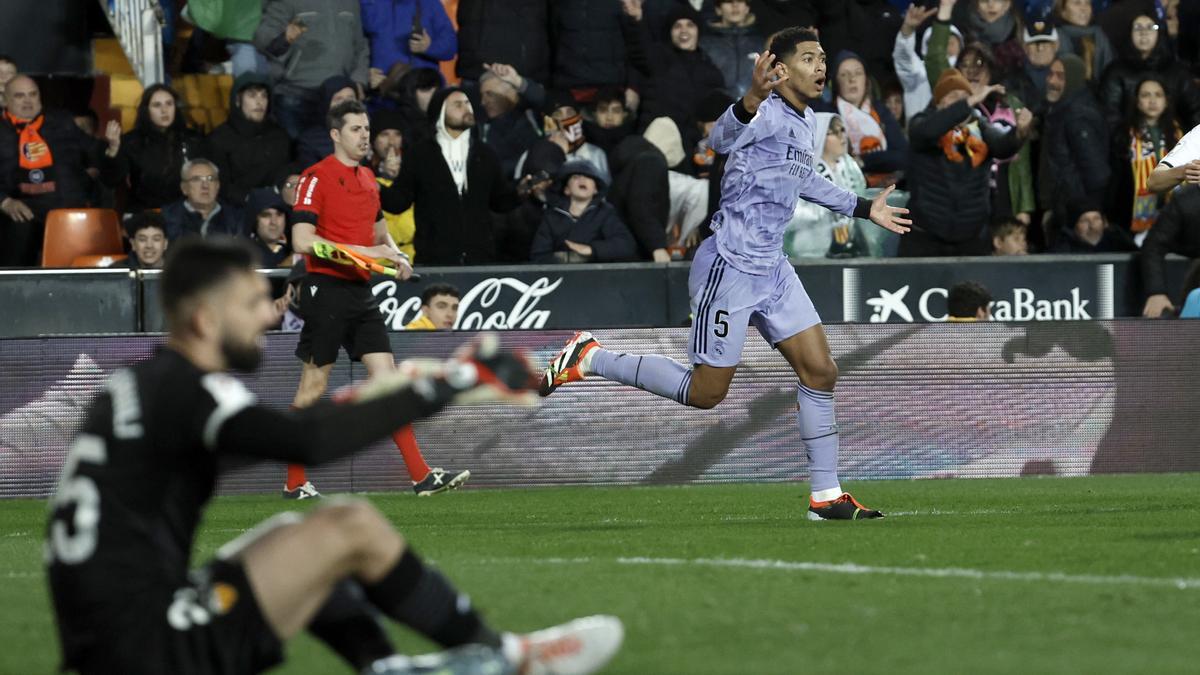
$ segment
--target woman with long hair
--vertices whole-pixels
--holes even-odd
[[[125,213],[134,213],[149,209],[158,209],[181,198],[180,175],[184,161],[204,156],[204,137],[187,125],[181,96],[166,84],[155,84],[145,89],[138,107],[134,129],[122,136],[120,122],[110,120],[105,135],[108,145],[100,162],[101,180],[112,189],[128,185]]]
[[[1177,143],[1183,132],[1174,116],[1172,102],[1165,83],[1157,77],[1150,76],[1142,79],[1137,85],[1136,94],[1129,101],[1122,126],[1113,134],[1111,160],[1113,181],[1110,197],[1109,220],[1131,231],[1139,245],[1157,219],[1164,198],[1147,188],[1147,179],[1158,163]]]

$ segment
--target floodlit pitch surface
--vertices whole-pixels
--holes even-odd
[[[886,520],[855,523],[807,522],[800,487],[776,484],[646,488],[566,488],[519,490],[470,490],[423,500],[404,493],[368,496],[427,558],[434,560],[500,626],[524,631],[580,615],[605,611],[626,621],[627,643],[607,673],[1194,673],[1200,649],[1200,474],[1017,479],[873,482],[851,485],[860,500],[889,514]],[[50,673],[57,667],[58,653],[41,560],[45,502],[15,499],[0,506],[0,674]],[[197,560],[263,518],[293,505],[273,497],[222,497],[212,506],[198,541]],[[323,646],[304,635],[289,646],[283,673],[349,673]],[[397,643],[405,650],[424,651],[431,646],[400,629]]]

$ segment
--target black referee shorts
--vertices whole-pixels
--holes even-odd
[[[310,273],[302,279],[300,287],[299,313],[304,322],[295,354],[301,360],[321,367],[336,362],[339,349],[344,347],[352,361],[360,361],[363,354],[391,352],[390,342],[379,306],[366,282],[350,281],[318,273]]]

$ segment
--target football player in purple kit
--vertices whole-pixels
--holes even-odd
[[[603,349],[588,332],[577,333],[547,367],[540,391],[544,397],[563,384],[594,375],[634,386],[692,407],[708,409],[723,401],[739,363],[747,328],[750,323],[783,355],[798,376],[798,426],[807,453],[811,478],[809,520],[853,520],[882,517],[880,512],[865,507],[842,489],[837,475],[838,437],[833,390],[839,373],[815,308],[782,249],[783,235],[799,198],[844,215],[865,218],[900,235],[908,231],[907,209],[888,206],[886,200],[894,185],[869,202],[815,174],[812,161],[824,139],[814,139],[815,116],[804,101],[821,96],[827,76],[826,56],[814,31],[791,27],[772,36],[768,51],[757,57],[752,87],[719,118],[709,137],[714,151],[729,155],[722,183],[721,204],[710,225],[715,234],[699,246],[688,278],[693,320],[689,345],[690,367],[663,356],[626,354]]]

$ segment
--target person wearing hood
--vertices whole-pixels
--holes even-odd
[[[1118,60],[1114,61],[1103,75],[1099,94],[1110,129],[1115,129],[1119,124],[1130,101],[1136,97],[1138,84],[1147,77],[1154,76],[1166,85],[1168,98],[1175,104],[1175,117],[1186,130],[1200,123],[1200,92],[1186,66],[1175,58],[1168,47],[1164,29],[1153,17],[1139,14],[1132,22],[1127,39],[1123,42]]]
[[[296,160],[302,167],[306,168],[320,161],[334,151],[327,124],[323,122],[305,128],[296,139]],[[320,99],[324,105],[322,109],[322,121],[328,115],[328,111],[338,104],[348,100],[359,100],[358,90],[353,81],[343,75],[335,75],[324,81],[320,88]]]
[[[549,97],[546,109],[549,120],[545,120],[544,138],[534,143],[530,151],[539,144],[552,143],[559,146],[566,155],[567,161],[578,159],[591,162],[597,169],[606,182],[612,181],[607,153],[599,147],[589,142],[586,135],[583,116],[578,106],[569,94],[558,93]],[[524,175],[523,165],[529,152],[525,152],[518,161],[512,177],[519,178]]]
[[[671,257],[667,249],[666,233],[671,210],[668,161],[663,152],[644,136],[633,134],[621,141],[611,152],[614,180],[608,195],[608,201],[615,206],[621,219],[634,235],[638,249],[636,259],[670,263]]]
[[[558,174],[557,194],[547,194],[547,207],[531,247],[531,260],[536,263],[607,262],[630,260],[636,253],[636,245],[628,229],[621,221],[615,208],[603,198],[606,185],[594,167],[589,162],[573,161],[563,165]]]
[[[415,247],[425,265],[479,265],[494,262],[496,255],[490,212],[508,212],[519,205],[517,193],[501,171],[500,160],[492,148],[478,140],[472,130],[476,126],[472,103],[461,88],[452,87],[438,91],[430,101],[429,110],[436,129],[436,137],[416,142],[405,158],[397,181],[382,190],[382,202],[385,212],[402,213],[413,206],[416,225]]]
[[[1075,254],[1104,253],[1119,253],[1136,251],[1137,247],[1133,240],[1124,229],[1112,226],[1104,214],[1099,201],[1086,197],[1072,199],[1068,202],[1066,210],[1066,220],[1063,224],[1053,252]]]
[[[291,159],[291,141],[288,135],[270,116],[270,89],[265,76],[247,72],[235,81],[230,96],[229,120],[216,128],[209,137],[207,152],[220,171],[222,189],[221,196],[233,203],[242,203],[251,189],[272,186],[275,178]]]
[[[640,110],[640,124],[642,128],[661,116],[670,117],[684,134],[684,147],[692,147],[697,139],[692,130],[695,124],[693,112],[699,99],[711,90],[725,88],[727,84],[720,70],[699,47],[701,19],[698,13],[685,3],[680,3],[668,16],[668,42],[651,44],[645,24],[640,22],[638,35],[650,56],[647,77],[634,79],[642,98]]]
[[[271,57],[275,116],[290,137],[295,138],[306,127],[324,122],[319,115],[325,108],[320,96],[320,85],[334,75],[347,76],[358,85],[365,88],[369,80],[370,47],[364,33],[359,0],[268,0],[264,3],[262,19],[255,32],[254,43],[257,49]]]
[[[862,228],[858,227],[854,218],[833,212],[818,205],[800,199],[784,234],[784,251],[790,259],[827,257],[832,258],[848,258],[870,255]],[[850,153],[846,127],[839,114],[818,112],[816,116],[814,131],[821,153],[814,163],[814,171],[834,184],[864,197],[867,188],[865,176]]]
[[[498,63],[488,63],[479,80],[479,92],[481,104],[488,118],[480,125],[482,140],[495,150],[500,159],[505,175],[512,175],[521,156],[535,142],[541,138],[541,124],[533,112],[545,106],[546,92],[542,85],[525,77],[510,65]]]
[[[286,236],[288,207],[273,188],[258,188],[250,192],[244,212],[245,229],[259,254],[261,265],[268,268],[283,267],[291,267],[293,253]]]
[[[1066,216],[1068,200],[1088,198],[1103,202],[1112,171],[1108,160],[1109,136],[1100,107],[1085,82],[1086,65],[1074,53],[1057,58],[1051,65],[1046,88],[1047,111],[1042,127],[1038,173],[1038,205],[1063,223]]]
[[[828,72],[833,81],[834,105],[845,126],[851,153],[867,177],[868,185],[874,187],[885,186],[896,182],[895,174],[903,170],[908,164],[908,142],[901,127],[886,106],[872,95],[870,78],[864,60],[853,52],[847,50],[839,53],[834,59]]]
[[[949,23],[949,19],[939,20],[922,30],[918,30],[923,23],[938,10],[934,7],[924,8],[914,2],[907,10],[903,22],[894,42],[892,56],[897,77],[902,87],[906,125],[918,113],[928,106],[932,97],[930,72],[935,68],[937,74],[954,64],[963,44],[962,35],[958,28]]]
[[[1070,41],[1075,54],[1083,59],[1087,67],[1086,74],[1087,80],[1092,83],[1098,82],[1110,63],[1116,58],[1115,49],[1102,29],[1093,23],[1093,8],[1091,0],[1054,0],[1054,12],[1058,19],[1058,29]]]
[[[107,147],[100,159],[100,179],[110,189],[129,184],[125,211],[131,213],[160,208],[178,198],[180,169],[186,160],[204,155],[204,140],[202,135],[188,127],[183,113],[181,97],[167,85],[155,84],[145,89],[139,105],[134,129],[122,136],[119,121],[110,121],[106,129]]]
[[[700,40],[700,48],[721,72],[725,85],[724,90],[731,98],[739,98],[750,87],[754,62],[752,55],[761,50],[766,38],[757,26],[756,17],[751,11],[748,0],[717,0],[715,7],[719,20],[709,23]]]
[[[992,217],[990,195],[993,160],[1011,157],[1020,149],[1021,141],[1016,128],[1004,133],[979,118],[973,108],[998,90],[1000,85],[993,85],[976,92],[966,78],[955,68],[942,73],[933,90],[934,104],[913,118],[910,128],[911,153],[908,180],[911,196],[909,203],[913,222],[921,226],[901,238],[898,255],[904,257],[986,255],[992,250],[987,227]]]
[[[403,163],[402,157],[406,144],[412,144],[405,123],[405,117],[397,111],[382,110],[372,115],[370,120],[371,156],[371,165],[381,190],[391,186],[398,177]],[[391,213],[384,209],[383,214],[388,230],[400,251],[416,262],[416,252],[413,244],[416,229],[413,207],[401,213]]]

